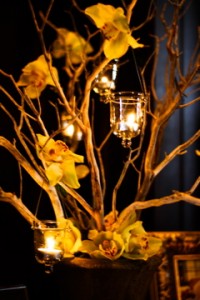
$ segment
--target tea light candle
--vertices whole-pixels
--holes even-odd
[[[105,93],[112,89],[114,89],[114,82],[111,80],[106,76],[101,76],[103,77],[99,77],[97,82],[96,83],[94,87],[94,90],[95,92],[100,94],[100,95]]]
[[[136,115],[133,113],[129,113],[131,114],[127,115],[127,119],[126,123],[129,128],[129,130],[137,131],[139,129],[139,125],[136,121]]]
[[[38,248],[38,252],[42,253],[46,258],[51,259],[60,259],[62,255],[62,250],[60,249],[55,249],[55,239],[52,237],[47,237],[46,240],[46,246],[44,247],[40,247]]]
[[[105,76],[103,76],[99,82],[99,88],[103,89],[110,88],[111,81]]]
[[[42,253],[44,253],[42,254],[50,259],[56,259],[56,260],[61,258],[62,254],[62,250],[58,249],[41,248],[40,248],[38,248],[38,251]]]

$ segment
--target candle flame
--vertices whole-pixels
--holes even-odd
[[[47,237],[46,240],[46,248],[49,250],[51,250],[55,248],[55,239],[52,237]]]
[[[139,125],[136,121],[136,115],[133,113],[131,113],[127,115],[127,119],[126,123],[130,129],[134,129],[132,130],[137,131],[139,127]]]
[[[63,133],[65,136],[72,137],[74,133],[75,130],[74,125],[75,124],[70,124],[69,126],[68,122],[63,122],[63,129],[64,127]]]

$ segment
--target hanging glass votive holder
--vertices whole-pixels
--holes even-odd
[[[35,257],[37,261],[45,266],[45,272],[50,274],[53,270],[53,265],[58,262],[62,260],[64,253],[64,248],[63,244],[65,232],[65,227],[61,224],[60,224],[56,221],[43,221],[39,224],[37,224],[33,226],[34,234],[34,243]]]
[[[100,101],[107,103],[108,101],[108,97],[116,88],[116,83],[118,68],[118,61],[119,60],[115,59],[106,66],[97,76],[94,83],[93,90],[100,95]]]
[[[137,136],[141,133],[142,127],[145,120],[146,112],[146,106],[147,98],[144,93],[132,91],[124,91],[120,92],[112,93],[110,100],[110,125],[113,129],[113,133],[118,137],[122,139],[122,145],[125,147],[130,147],[132,143],[131,139]]]

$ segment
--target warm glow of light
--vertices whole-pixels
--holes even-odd
[[[51,250],[55,248],[55,239],[52,237],[47,237],[45,243],[46,241],[46,248],[49,250]]]
[[[139,125],[136,121],[136,115],[133,113],[131,113],[127,115],[127,118],[126,123],[128,127],[132,130],[137,131],[139,127]]]
[[[63,122],[63,129],[64,127],[63,133],[65,136],[72,137],[74,133],[74,131],[75,129],[73,124],[68,125],[68,123],[67,122]]]
[[[38,248],[38,251],[41,253],[43,253],[47,255],[51,255],[51,258],[54,259],[60,259],[60,255],[62,254],[62,250],[60,249],[55,249],[56,243],[55,239],[53,238],[55,237],[47,237],[45,240],[45,245],[44,249],[43,247]]]
[[[101,82],[104,83],[105,83],[109,82],[108,78],[106,76],[102,76],[101,78]]]
[[[102,89],[110,88],[111,82],[107,76],[102,76],[100,79],[99,85],[101,86],[98,86]]]
[[[77,139],[78,141],[82,140],[82,138],[83,134],[81,130],[80,129],[77,133]]]

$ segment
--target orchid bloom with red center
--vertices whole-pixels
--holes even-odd
[[[105,38],[104,45],[104,53],[107,58],[112,59],[118,58],[124,55],[127,51],[130,45],[133,48],[143,47],[144,45],[137,42],[137,40],[132,37],[131,33],[126,16],[124,15],[124,11],[121,7],[115,8],[110,5],[106,5],[99,3],[95,5],[86,8],[85,13],[92,18],[98,28],[100,28],[103,33]]]
[[[38,142],[37,149],[38,157],[44,162],[46,175],[51,185],[54,186],[60,181],[70,187],[75,189],[80,187],[80,186],[76,172],[75,163],[83,163],[84,157],[76,154],[69,150],[68,146],[64,142],[60,140],[55,141],[46,136],[40,135],[42,134],[37,134]]]
[[[158,253],[162,245],[162,241],[158,238],[151,236],[147,234],[142,225],[142,221],[136,221],[136,222],[132,224],[125,228],[121,234],[125,244],[125,250],[123,254],[123,257],[134,260],[139,259],[147,260],[150,257]]]
[[[121,235],[115,232],[107,231],[103,231],[99,232],[96,230],[92,230],[89,232],[88,239],[90,240],[84,240],[82,241],[82,245],[79,250],[84,253],[88,253],[91,257],[101,259],[117,260],[122,254],[124,250],[124,243],[122,238]]]
[[[73,32],[68,30],[64,28],[60,28],[56,30],[58,35],[57,38],[53,44],[53,51],[52,53],[55,58],[59,58],[63,56],[66,56],[66,62],[68,65],[68,61],[72,64],[80,64],[83,60],[85,56],[86,55],[92,52],[93,50],[92,46],[81,36],[76,32]]]
[[[46,87],[48,85],[55,86],[51,73],[52,73],[56,80],[58,80],[58,73],[56,68],[52,66],[51,67],[51,71],[50,73],[49,67],[44,56],[45,55],[41,55],[36,60],[29,63],[22,69],[22,73],[17,84],[19,86],[25,87],[25,92],[27,96],[31,99],[34,99],[39,97],[41,93]]]

